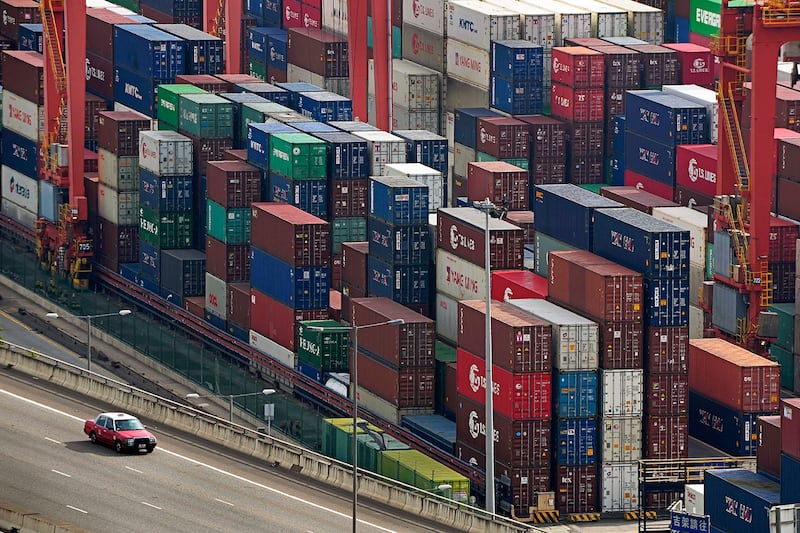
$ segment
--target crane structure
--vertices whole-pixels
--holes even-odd
[[[71,0],[41,0],[39,4],[44,33],[44,125],[41,133],[40,166],[40,180],[51,181],[54,187],[68,187],[68,202],[60,206],[55,224],[41,217],[37,222],[37,256],[41,265],[54,275],[70,279],[75,289],[88,288],[94,244],[87,236],[88,207],[84,184],[85,102],[86,18],[86,2]]]
[[[240,74],[243,66],[241,62],[241,48],[244,42],[242,32],[243,0],[203,0],[203,31],[223,39],[225,54],[225,73],[230,74]],[[228,21],[236,21],[232,24],[228,24]]]
[[[723,0],[721,8],[720,29],[715,51],[720,61],[717,95],[720,108],[717,185],[717,221],[730,233],[733,250],[738,266],[728,277],[715,276],[717,281],[730,285],[748,296],[748,315],[738,319],[736,338],[737,343],[756,352],[764,352],[762,341],[770,339],[759,329],[761,314],[772,302],[772,280],[768,260],[776,103],[777,63],[781,46],[787,42],[800,40],[800,3],[793,0],[759,0],[744,6],[732,7],[728,0]],[[745,95],[745,84],[750,81],[751,108],[749,146],[745,145],[740,126],[741,103]],[[752,35],[752,52],[749,69],[746,62],[747,42]]]

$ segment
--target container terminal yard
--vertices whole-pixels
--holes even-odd
[[[0,135],[0,272],[13,284],[59,307],[48,322],[77,317],[98,331],[103,331],[194,383],[201,393],[230,399],[231,421],[235,410],[321,454],[481,520],[481,530],[627,523],[639,531],[797,531],[800,513],[800,398],[800,335],[797,276],[800,259],[800,135],[798,79],[800,8],[791,0],[586,0],[390,0],[384,3],[349,0],[0,0],[2,127]],[[353,528],[363,486],[352,476]],[[278,400],[249,393],[279,388]]]

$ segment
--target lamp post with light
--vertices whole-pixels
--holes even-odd
[[[227,396],[229,400],[229,421],[233,423],[234,405],[234,399],[237,398],[251,396],[262,395],[268,396],[275,393],[275,389],[267,388],[258,392],[237,394],[221,395],[222,396]],[[202,395],[195,393],[188,393],[185,398],[195,399],[216,397],[211,395]]]
[[[87,370],[91,371],[92,355],[92,336],[91,329],[92,319],[115,316],[127,316],[133,313],[128,309],[122,309],[116,312],[90,315],[78,315],[62,316],[55,312],[50,312],[46,314],[46,317],[51,318],[60,318],[65,319],[70,318],[85,319],[87,324],[87,345],[88,349],[87,358]]]

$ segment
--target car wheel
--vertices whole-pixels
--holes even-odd
[[[90,440],[93,444],[98,444],[96,433],[92,432],[91,432],[89,436]]]
[[[147,448],[146,451],[148,454],[153,452],[154,451],[154,447],[150,447],[152,448]]]
[[[117,440],[116,442],[115,440],[115,449],[117,453],[122,453],[123,451],[123,447],[121,442]]]

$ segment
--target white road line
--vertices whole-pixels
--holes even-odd
[[[45,437],[45,440],[49,441],[53,443],[61,445],[63,443],[54,439],[47,437]]]
[[[144,505],[158,510],[162,510],[162,508],[144,501],[143,502],[139,502]]]
[[[233,507],[234,505],[234,504],[220,499],[216,499],[215,497],[215,501],[219,502],[226,505]]]
[[[75,507],[70,505],[66,505],[67,508],[77,511],[84,514],[88,514],[88,511]]]
[[[125,468],[134,472],[139,473],[140,473],[141,475],[142,471],[135,469],[129,466],[125,466]]]
[[[72,476],[63,472],[53,469],[51,469],[52,472],[68,478],[71,478]]]

